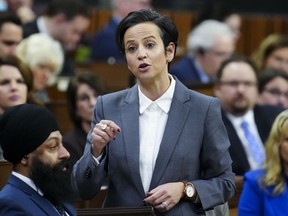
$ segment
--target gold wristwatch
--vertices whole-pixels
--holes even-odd
[[[190,200],[194,202],[196,199],[197,194],[194,186],[191,182],[183,182],[184,184],[183,198],[187,200]]]

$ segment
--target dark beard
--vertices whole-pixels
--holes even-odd
[[[63,160],[58,164],[52,166],[46,163],[43,163],[38,157],[34,157],[30,170],[31,178],[34,182],[37,188],[39,188],[47,199],[54,204],[60,204],[70,200],[72,196],[71,181],[71,169],[69,169],[69,165],[67,164],[67,160]],[[62,171],[63,167],[65,167],[68,169],[66,171]]]

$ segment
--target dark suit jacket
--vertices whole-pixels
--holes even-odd
[[[40,195],[32,188],[20,179],[17,177],[11,174],[6,185],[4,187],[0,192],[0,215],[3,216],[5,215],[10,216],[25,216],[29,215],[30,216],[59,216],[59,213],[47,199]],[[77,215],[72,205],[65,203],[64,207],[67,213],[72,216]]]
[[[243,146],[238,136],[236,131],[231,122],[226,116],[224,111],[222,109],[222,116],[229,138],[231,145],[229,149],[230,154],[233,161],[232,168],[233,172],[237,175],[244,175],[244,173],[250,170],[250,166]],[[268,137],[273,123],[276,117],[280,112],[285,109],[279,107],[273,106],[264,106],[256,105],[254,108],[254,116],[256,125],[260,136],[263,143],[265,143]]]
[[[157,213],[157,215],[171,216],[175,215],[179,216],[184,215],[204,215],[203,209],[210,209],[217,205],[224,203],[235,194],[234,175],[231,171],[231,160],[228,150],[230,144],[221,118],[220,103],[218,99],[200,94],[185,87],[180,81],[176,79],[176,84],[169,115],[157,158],[149,190],[166,183],[184,181],[192,181],[201,201],[202,207],[186,201],[182,200],[169,211],[163,214]],[[88,199],[94,196],[100,189],[106,176],[109,175],[109,188],[104,207],[128,207],[143,206],[143,200],[146,196],[141,180],[139,168],[139,107],[138,84],[131,88],[119,92],[98,96],[91,126],[92,130],[97,122],[103,119],[110,119],[120,126],[121,131],[114,140],[109,143],[103,156],[100,165],[97,165],[91,154],[91,130],[88,135],[84,155],[75,165],[73,171],[73,186],[83,199]]]
[[[64,61],[62,69],[60,73],[58,74],[61,76],[72,76],[76,73],[74,71],[75,67],[75,64],[73,58],[73,56],[69,56],[66,52],[64,56]],[[24,24],[23,28],[24,32],[24,38],[25,38],[33,34],[37,33],[41,32],[40,31],[37,25],[37,21],[36,20],[32,20],[34,21]]]
[[[124,56],[119,48],[116,42],[116,38],[115,36],[117,27],[119,22],[115,19],[111,19],[105,27],[95,34],[91,41],[91,59],[96,60],[102,60],[107,61],[108,58],[112,57],[117,61],[124,61]]]
[[[169,70],[169,73],[176,76],[181,82],[185,84],[189,84],[193,83],[197,84],[201,83],[200,77],[197,71],[197,69],[193,60],[191,60],[191,58],[187,56],[183,56],[179,61],[174,64],[172,64]]]

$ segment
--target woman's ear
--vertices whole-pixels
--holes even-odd
[[[170,42],[168,46],[166,47],[166,51],[167,61],[170,62],[173,60],[175,53],[174,55],[175,51],[175,44],[171,42]]]

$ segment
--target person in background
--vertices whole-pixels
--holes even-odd
[[[274,122],[265,147],[266,153],[265,168],[246,173],[244,177],[244,183],[238,207],[238,216],[271,216],[273,215],[278,216],[286,215],[288,211],[288,205],[287,207],[288,197],[287,183],[288,173],[288,112],[287,110],[280,113],[277,117]]]
[[[13,106],[26,103],[30,103],[32,102],[30,94],[32,89],[33,81],[33,77],[31,72],[28,67],[16,57],[12,56],[11,57],[3,58],[0,57],[0,118],[5,110]],[[4,159],[2,150],[0,146],[0,161]]]
[[[50,36],[61,43],[64,49],[65,57],[64,65],[60,73],[61,76],[72,76],[74,72],[74,62],[73,55],[82,37],[86,32],[90,22],[90,11],[87,5],[85,5],[82,1],[76,0],[52,0],[47,6],[43,15],[38,17],[37,19],[31,22],[27,23],[23,26],[24,30],[24,36],[25,38],[33,34],[38,33],[42,33],[46,34]]]
[[[18,16],[14,14],[9,12],[0,12],[0,57],[4,57],[9,56],[16,55],[16,50],[17,46],[23,38],[23,30],[21,21]]]
[[[28,65],[31,70],[33,74],[33,95],[34,99],[40,103],[44,104],[49,102],[49,97],[45,89],[50,85],[54,84],[57,79],[57,77],[61,70],[63,65],[64,57],[63,51],[60,43],[48,35],[42,33],[38,33],[32,35],[27,38],[23,39],[17,48],[17,55],[22,61]]]
[[[282,71],[271,69],[267,69],[259,73],[258,80],[258,87],[259,93],[258,100],[258,104],[267,105],[273,105],[280,106],[286,109],[288,108],[288,74]]]
[[[6,0],[7,7],[8,11],[9,11],[16,14],[20,19],[23,24],[29,22],[34,21],[32,20],[36,19],[36,15],[34,11],[33,10],[33,0]]]
[[[230,28],[225,24],[221,22],[214,20],[206,20],[197,26],[189,33],[187,41],[187,48],[188,50],[186,55],[173,65],[172,64],[169,71],[171,74],[176,76],[179,80],[185,84],[191,84],[210,83],[215,81],[216,73],[219,68],[221,63],[232,55],[234,52],[235,47],[234,42],[234,35]]]
[[[99,61],[106,61],[109,63],[114,63],[117,61],[124,61],[124,57],[121,52],[116,43],[115,37],[116,29],[121,20],[126,16],[129,12],[141,9],[146,9],[151,8],[151,0],[111,0],[112,17],[105,27],[94,35],[91,41],[91,59]]]
[[[206,20],[207,20],[211,19],[220,21],[226,23],[230,28],[234,35],[235,42],[236,44],[241,35],[241,18],[240,14],[235,11],[231,8],[227,7],[227,3],[226,5],[225,2],[221,1],[213,2],[209,1],[204,4],[202,10],[201,8],[196,18],[196,20],[193,24],[192,28],[197,25]]]
[[[222,108],[222,118],[226,128],[231,145],[229,149],[230,154],[233,161],[232,168],[233,172],[237,175],[243,176],[244,173],[252,169],[257,169],[261,168],[265,157],[264,144],[267,138],[273,122],[278,114],[284,109],[277,106],[265,106],[257,104],[258,93],[257,70],[255,65],[249,58],[241,56],[235,56],[223,62],[217,73],[217,82],[215,83],[214,92],[215,96],[220,99]]]
[[[119,24],[116,33],[117,44],[126,58],[128,67],[138,81],[132,88],[98,97],[93,114],[93,118],[84,153],[74,166],[73,171],[72,186],[82,199],[89,199],[97,194],[107,176],[108,178],[108,192],[103,207],[134,207],[148,205],[153,207],[157,215],[205,215],[205,211],[224,203],[235,194],[234,173],[230,172],[232,162],[228,150],[230,145],[224,125],[221,119],[219,100],[213,97],[209,97],[190,90],[168,73],[168,67],[176,52],[178,36],[178,31],[174,23],[168,17],[163,16],[152,10],[145,9],[129,13]]]
[[[80,72],[70,79],[68,87],[66,92],[67,104],[70,117],[74,125],[74,128],[63,136],[63,143],[65,147],[70,153],[70,159],[68,159],[72,162],[73,166],[79,158],[83,155],[87,135],[90,129],[92,119],[93,109],[96,103],[98,96],[107,93],[105,84],[103,80],[93,72]]]
[[[257,49],[253,52],[251,56],[252,60],[254,60],[257,66],[260,71],[264,69],[270,68],[272,69],[281,70],[288,74],[288,37],[278,34],[271,34],[263,40]]]
[[[67,160],[70,156],[67,150],[63,147],[62,138],[55,119],[52,114],[46,109],[33,104],[22,104],[10,108],[5,111],[0,122],[0,141],[3,151],[5,159],[13,164],[13,170],[6,184],[0,193],[0,215],[29,215],[33,216],[46,215],[52,216],[67,215],[76,216],[76,212],[69,202],[69,195],[71,194],[70,173],[70,168],[67,164]],[[59,214],[58,207],[60,212],[60,206],[63,214]]]

